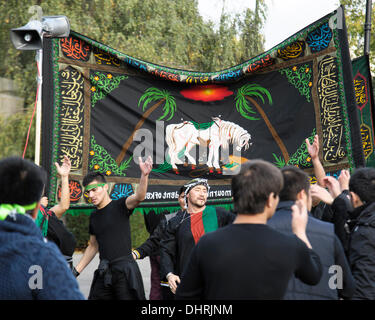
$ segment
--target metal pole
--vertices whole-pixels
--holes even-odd
[[[35,164],[39,165],[40,163],[40,156],[41,134],[41,121],[42,99],[42,69],[43,51],[44,50],[40,49],[36,51],[36,59],[38,67],[37,83],[38,87],[38,93],[36,111],[36,126],[35,147],[35,161],[34,159]]]
[[[366,16],[364,28],[364,34],[365,38],[364,45],[364,55],[369,55],[370,51],[370,47],[371,29],[371,24],[372,4],[372,0],[367,0],[366,3]]]

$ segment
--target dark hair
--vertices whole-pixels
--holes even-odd
[[[351,175],[349,183],[349,190],[357,194],[362,202],[368,203],[375,202],[375,168],[365,167],[363,168],[359,168],[355,170],[355,172]]]
[[[297,201],[297,195],[300,191],[305,190],[306,194],[308,194],[310,187],[310,181],[309,177],[305,172],[298,168],[294,166],[288,166],[281,169],[284,181],[284,186],[280,193],[280,201]]]
[[[105,176],[101,173],[97,172],[89,172],[84,178],[82,183],[83,185],[83,187],[85,187],[93,181],[95,180],[98,182],[103,183],[107,183]]]
[[[280,170],[270,163],[263,160],[256,160],[247,161],[247,162],[241,165],[241,169],[240,173],[232,178],[232,190],[234,206],[234,210],[236,213],[247,214],[255,214],[263,212],[265,206],[270,194],[272,193],[276,196],[279,194],[283,186],[283,178]]]
[[[180,195],[185,192],[186,188],[184,185],[182,186],[181,186],[178,192],[179,196]]]
[[[9,157],[0,161],[0,204],[11,204],[26,205],[31,204],[40,200],[43,192],[46,181],[46,171],[32,162],[18,157]]]

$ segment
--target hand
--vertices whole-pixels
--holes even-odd
[[[152,169],[153,163],[151,156],[150,155],[144,163],[141,157],[139,157],[139,166],[142,173],[145,176],[149,175]]]
[[[298,199],[292,207],[292,229],[293,233],[297,234],[305,233],[308,217],[307,208],[304,202]]]
[[[331,205],[332,204],[334,199],[330,193],[324,188],[316,184],[312,185],[311,185],[310,189],[312,198],[313,198],[313,202],[317,199],[320,201],[318,202],[322,201],[327,204]]]
[[[48,205],[48,197],[44,196],[43,196],[40,201],[40,204],[45,207],[49,206]]]
[[[341,194],[341,190],[340,185],[338,180],[331,176],[327,176],[323,178],[325,185],[328,189],[333,198],[335,198]]]
[[[342,170],[338,179],[340,185],[341,191],[345,190],[349,190],[349,188],[350,172],[347,170]]]
[[[71,168],[71,162],[69,158],[65,155],[64,156],[63,162],[61,166],[56,162],[55,163],[56,168],[58,173],[61,177],[65,177],[69,176],[69,175]]]
[[[292,230],[294,234],[304,242],[307,246],[307,247],[311,249],[312,247],[307,237],[306,232],[306,228],[308,221],[308,217],[307,208],[304,202],[298,199],[292,207]]]
[[[178,284],[180,283],[180,277],[172,273],[170,273],[167,277],[168,283],[171,290],[173,294],[175,294],[177,289]]]
[[[307,138],[306,140],[305,140],[307,148],[307,150],[312,160],[317,159],[319,156],[319,139],[318,135],[315,135],[314,140],[312,146]]]

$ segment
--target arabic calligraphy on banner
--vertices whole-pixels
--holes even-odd
[[[344,137],[344,127],[342,118],[339,92],[338,73],[336,58],[329,56],[325,56],[319,63],[318,86],[318,93],[320,105],[320,113],[323,136],[323,157],[324,161],[332,163],[337,163],[346,156]]]
[[[303,41],[297,41],[293,43],[292,44],[285,47],[277,50],[277,56],[283,59],[283,60],[287,60],[296,58],[300,57],[304,55],[305,46],[305,42]]]
[[[101,48],[94,47],[94,54],[95,60],[97,64],[102,65],[114,66],[119,67],[121,63],[121,61],[116,57],[100,49]]]
[[[61,50],[64,56],[71,59],[76,60],[84,61],[88,61],[90,57],[91,50],[91,46],[82,40],[78,39],[74,37],[69,37],[67,38],[63,38],[60,40]]]
[[[81,169],[82,165],[83,143],[84,108],[84,103],[83,84],[84,78],[80,72],[71,67],[69,67],[60,72],[59,81],[60,79],[60,91],[61,103],[59,115],[60,123],[59,145],[60,145],[58,157],[60,162],[65,154],[71,160],[72,170],[73,171]]]

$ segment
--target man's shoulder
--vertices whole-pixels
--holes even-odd
[[[333,236],[334,234],[334,226],[332,223],[320,220],[314,217],[310,214],[309,213],[308,222],[306,229],[307,235],[311,232],[323,234],[325,234]]]

